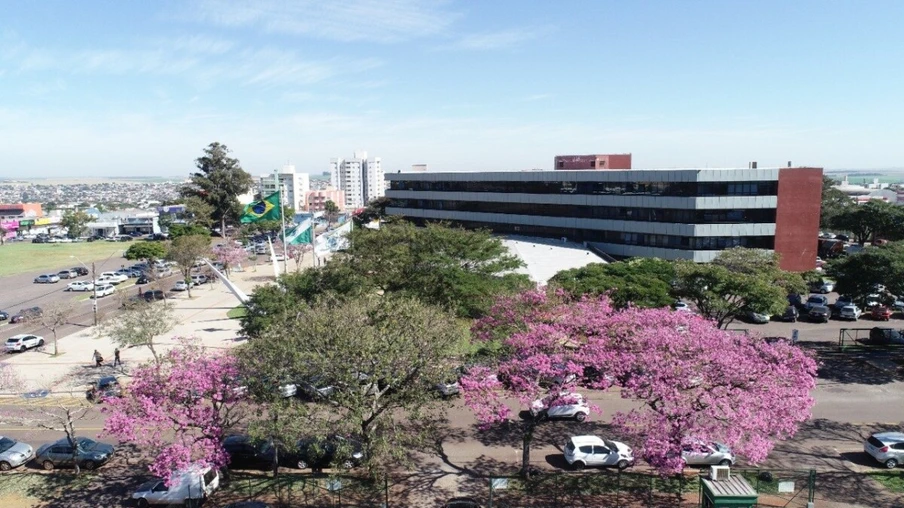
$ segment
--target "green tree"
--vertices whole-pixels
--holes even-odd
[[[580,268],[565,270],[558,273],[549,281],[550,286],[562,288],[574,296],[597,295],[608,292],[613,303],[621,309],[629,304],[639,307],[651,308],[669,306],[674,300],[671,291],[671,284],[675,279],[676,275],[674,263],[656,258],[639,258],[631,260],[607,264],[601,263],[592,263]]]
[[[115,319],[111,319],[103,323],[99,328],[97,334],[108,337],[121,348],[126,348],[136,346],[144,346],[148,348],[153,356],[155,363],[160,364],[160,355],[156,348],[155,338],[171,331],[177,323],[173,306],[165,302],[158,303],[135,300],[130,303]]]
[[[369,203],[362,212],[354,216],[355,224],[357,226],[362,226],[376,220],[384,220],[388,218],[386,211],[386,207],[391,205],[391,199],[387,197],[381,197],[373,200]]]
[[[209,238],[211,236],[211,232],[209,228],[201,225],[183,224],[172,224],[169,228],[169,239],[172,240],[184,236],[204,236]]]
[[[856,302],[865,307],[868,295],[877,293],[876,284],[884,285],[888,294],[899,295],[904,294],[904,242],[894,242],[883,246],[866,248],[856,254],[832,260],[829,264],[825,272],[836,281],[836,290],[840,294],[850,295]]]
[[[175,262],[178,268],[187,282],[190,282],[191,270],[195,263],[201,259],[210,255],[210,241],[209,237],[198,235],[187,235],[178,237],[172,241],[166,257],[169,260]],[[191,284],[189,284],[188,293],[189,298],[191,298]]]
[[[66,228],[68,237],[73,239],[81,237],[87,228],[87,225],[95,219],[92,216],[82,211],[68,211],[62,215],[60,223],[62,227]]]
[[[834,227],[834,221],[836,217],[852,207],[856,206],[852,199],[836,188],[834,187],[838,182],[830,177],[823,175],[823,182],[820,221],[820,228],[825,229],[830,229]]]
[[[679,297],[693,303],[701,315],[716,322],[720,328],[725,328],[733,321],[736,315],[744,311],[751,311],[769,315],[781,313],[787,305],[787,294],[806,292],[806,287],[800,274],[784,271],[779,268],[779,255],[769,251],[739,247],[722,251],[713,262],[705,264],[683,261],[676,263],[676,277],[674,293]]]
[[[208,229],[212,228],[215,222],[213,218],[215,211],[214,207],[208,201],[196,196],[191,196],[183,198],[183,204],[185,208],[184,216],[188,224],[203,227]]]
[[[407,443],[425,441],[425,431],[437,418],[438,400],[429,388],[449,378],[454,367],[453,359],[466,334],[449,313],[411,298],[370,294],[340,302],[323,301],[311,307],[301,305],[285,321],[269,327],[261,337],[239,348],[237,353],[244,370],[259,380],[267,380],[261,388],[265,391],[272,390],[283,380],[302,380],[302,386],[333,387],[335,391],[329,397],[313,396],[318,407],[312,410],[316,417],[307,432],[323,435],[342,431],[360,436],[365,450],[365,466],[374,474],[385,472],[389,465],[406,459]]]
[[[336,203],[331,200],[327,200],[324,204],[324,212],[327,217],[328,221],[328,228],[331,227],[332,223],[338,216],[340,210]]]
[[[167,248],[161,242],[134,242],[125,252],[124,257],[129,260],[143,260],[147,262],[149,266],[153,265],[155,261],[166,258]]]
[[[832,229],[850,232],[858,244],[862,245],[881,236],[896,239],[904,238],[904,228],[902,224],[904,220],[904,211],[895,205],[877,200],[872,200],[860,205],[855,205],[845,208],[832,218]]]
[[[181,189],[181,193],[184,198],[196,197],[209,205],[213,210],[211,218],[220,224],[220,231],[225,236],[227,223],[235,223],[242,212],[242,207],[238,200],[238,196],[247,192],[251,189],[253,182],[251,175],[242,169],[238,160],[229,156],[230,152],[226,146],[214,141],[204,150],[204,155],[196,160],[197,171],[190,176],[191,182]]]

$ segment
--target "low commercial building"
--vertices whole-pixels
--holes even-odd
[[[417,223],[446,220],[469,228],[486,228],[498,233],[548,237],[583,243],[614,257],[652,257],[710,262],[721,250],[737,246],[773,250],[781,254],[781,266],[788,270],[802,271],[815,269],[823,168],[753,168],[745,169],[701,169],[570,171],[386,173],[390,186],[386,194],[392,201],[386,213],[404,216]]]
[[[132,233],[144,235],[156,233],[162,233],[158,221],[159,215],[157,211],[137,210],[122,210],[118,211],[99,213],[92,222],[87,224],[89,235],[107,237]]]

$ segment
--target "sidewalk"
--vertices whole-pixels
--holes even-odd
[[[108,337],[97,335],[97,329],[92,326],[70,335],[58,337],[59,356],[52,357],[52,337],[44,337],[47,342],[43,351],[31,351],[13,355],[6,362],[24,383],[23,391],[48,390],[55,394],[68,395],[72,392],[83,393],[85,384],[102,375],[112,375],[119,371],[112,368],[115,345]],[[223,283],[218,281],[193,288],[191,300],[186,292],[173,294],[168,300],[174,307],[177,323],[171,331],[155,339],[155,349],[161,354],[176,346],[175,337],[195,337],[209,349],[228,349],[241,343],[239,320],[227,318],[227,312],[241,304]],[[230,280],[249,296],[257,286],[272,283],[274,279],[272,265],[266,262],[230,274]],[[145,346],[121,349],[121,358],[126,370],[154,358]],[[92,356],[95,349],[104,357],[105,365],[99,369],[95,367]],[[302,262],[302,268],[313,265],[309,254]],[[289,260],[290,273],[295,269],[294,262]],[[116,319],[115,315],[106,319]]]

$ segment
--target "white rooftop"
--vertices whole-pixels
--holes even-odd
[[[517,272],[527,274],[531,280],[539,284],[544,285],[559,271],[575,268],[579,268],[591,263],[605,263],[607,262],[579,243],[551,239],[510,235],[503,238],[502,243],[509,249],[512,254],[518,256],[526,265]]]

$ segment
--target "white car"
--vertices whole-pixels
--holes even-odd
[[[7,339],[6,344],[6,350],[9,352],[23,352],[31,348],[43,346],[44,342],[43,337],[29,334],[19,334]]]
[[[826,294],[830,293],[834,291],[835,286],[834,282],[830,281],[825,281],[818,287],[818,292],[822,294]]]
[[[116,292],[116,288],[111,284],[101,284],[96,287],[94,295],[99,298],[111,295]]]
[[[100,278],[103,279],[105,278],[113,284],[118,284],[126,281],[130,278],[128,276],[121,274],[117,272],[102,272]]]
[[[132,495],[132,499],[137,501],[137,507],[146,507],[150,505],[179,506],[200,506],[202,501],[219,488],[219,472],[215,469],[194,467],[184,471],[178,471],[172,474],[168,487],[164,480],[160,479],[152,480],[140,485]]]
[[[188,287],[192,287],[196,284],[190,283],[183,280],[178,280],[174,285],[172,289],[174,291],[186,291],[190,288]]]
[[[544,398],[534,401],[531,406],[531,414],[536,417],[542,418],[572,418],[579,422],[583,421],[589,416],[590,410],[589,406],[586,402],[581,394],[575,393],[561,393],[559,394],[551,394]]]
[[[715,442],[709,443],[698,442],[684,446],[682,450],[682,457],[687,465],[715,465],[732,466],[736,460],[730,448],[720,443]]]
[[[34,281],[36,283],[56,283],[60,281],[60,277],[56,274],[42,274],[35,278]]]
[[[88,291],[92,291],[94,288],[94,284],[90,281],[76,281],[68,284],[66,290],[69,291],[77,291],[81,292]]]
[[[596,436],[584,436],[572,436],[566,443],[564,454],[566,461],[575,469],[582,469],[587,466],[606,466],[624,469],[634,464],[633,451],[624,443],[603,439]]]
[[[674,311],[693,313],[693,309],[685,302],[681,301],[676,301],[673,305]]]
[[[190,278],[193,285],[199,285],[207,283],[209,280],[207,276],[202,274],[196,274],[191,276]]]
[[[839,318],[844,319],[856,321],[862,314],[862,310],[855,305],[851,304],[852,305],[847,305],[841,308],[839,312]]]
[[[885,432],[872,435],[864,444],[864,451],[870,455],[880,463],[889,469],[893,469],[904,462],[904,433],[898,432]]]

